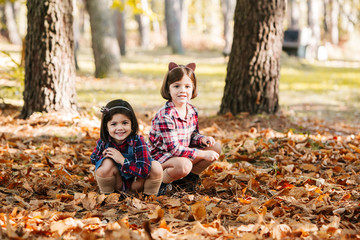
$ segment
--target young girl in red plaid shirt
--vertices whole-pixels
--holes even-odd
[[[102,119],[100,133],[101,138],[97,141],[96,146],[91,156],[92,163],[95,164],[95,175],[100,191],[106,194],[114,192],[115,190],[119,191],[142,192],[147,195],[157,195],[162,180],[163,170],[159,162],[153,160],[150,155],[145,141],[143,136],[137,134],[138,130],[138,123],[134,112],[130,104],[123,100],[118,99],[110,102],[101,109],[102,115]]]
[[[170,62],[161,89],[161,94],[164,99],[168,100],[163,108],[158,111],[152,121],[151,129],[149,135],[149,147],[151,155],[154,159],[160,162],[164,170],[163,177],[163,183],[160,190],[159,195],[165,194],[170,182],[190,186],[192,191],[194,186],[199,179],[199,174],[215,161],[218,159],[221,152],[221,145],[212,137],[199,134],[197,109],[188,102],[197,96],[197,87],[196,78],[194,72],[196,67],[195,63],[190,63],[185,66]]]

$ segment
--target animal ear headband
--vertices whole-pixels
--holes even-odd
[[[169,72],[176,68],[180,67],[179,65],[173,62],[170,62],[168,66]],[[191,69],[194,73],[196,66],[196,64],[194,63],[190,63],[185,66],[185,67]]]

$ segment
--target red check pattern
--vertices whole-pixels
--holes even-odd
[[[168,101],[163,108],[158,111],[154,117],[149,135],[149,148],[152,158],[162,163],[172,157],[183,157],[191,159],[195,159],[197,155],[198,151],[194,146],[201,146],[201,140],[204,136],[199,133],[198,120],[198,114],[196,109],[191,104],[187,103],[187,113],[186,120],[180,117],[174,105],[171,101]]]

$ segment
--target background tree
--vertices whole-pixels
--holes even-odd
[[[33,0],[27,1],[28,19],[28,26],[26,38],[25,69],[25,86],[23,94],[24,100],[24,104],[20,117],[25,118],[29,117],[32,113],[37,111],[44,112],[64,110],[67,111],[76,111],[76,105],[75,77],[74,54],[73,27],[73,17],[72,13],[73,9],[72,0],[65,0],[61,1],[53,0]]]
[[[234,36],[232,48],[227,69],[226,83],[219,113],[223,114],[230,112],[235,115],[241,112],[249,112],[250,114],[263,113],[275,113],[279,107],[278,100],[280,65],[280,57],[282,50],[283,29],[282,25],[286,7],[286,0],[261,0],[257,1],[247,0],[238,0],[235,11]]]
[[[120,72],[120,51],[116,36],[115,27],[113,23],[112,10],[110,10],[110,4],[109,0],[86,0],[86,8],[88,12],[90,17],[90,21],[92,41],[92,46],[95,63],[95,77],[102,78],[104,77],[119,76]]]
[[[297,0],[289,0],[288,12],[290,15],[290,21],[289,28],[293,29],[297,29],[299,28],[300,16],[300,10],[299,5]]]
[[[146,49],[150,48],[149,47],[150,41],[150,20],[148,14],[149,16],[150,11],[147,0],[141,0],[140,3],[140,9],[138,9],[136,15],[135,13],[135,18],[138,24],[139,33],[140,37],[140,44],[141,48]]]
[[[2,25],[6,27],[4,28],[3,26],[2,33],[10,42],[10,43],[17,44],[22,44],[22,40],[18,30],[18,27],[16,21],[16,12],[14,8],[14,4],[16,4],[12,1],[6,0],[2,0],[3,1],[0,1],[1,5],[2,15]]]
[[[230,53],[233,36],[233,31],[232,22],[234,18],[234,13],[236,2],[236,0],[221,0],[221,6],[223,18],[223,30],[224,34],[225,44],[223,51],[223,56],[228,56]]]
[[[173,53],[176,54],[183,54],[184,50],[182,45],[181,28],[181,20],[182,4],[182,0],[165,0],[165,17],[167,36],[168,44],[171,48]]]
[[[113,4],[112,8],[114,8],[114,13],[113,18],[115,29],[116,36],[118,43],[121,57],[126,55],[126,35],[125,20],[126,16],[125,7],[125,0],[117,0],[119,1],[114,1]]]

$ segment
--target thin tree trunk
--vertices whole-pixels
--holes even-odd
[[[120,75],[120,51],[117,40],[112,17],[113,13],[111,9],[110,10],[109,0],[86,0],[86,7],[90,17],[91,32],[92,40],[92,47],[94,56],[95,64],[95,77],[101,78],[108,77],[116,77]]]
[[[176,54],[183,54],[184,50],[182,45],[181,32],[181,5],[182,1],[180,0],[165,0],[165,17],[167,33],[168,44],[171,48],[173,53]]]
[[[148,16],[146,15],[148,12],[148,5],[147,0],[141,0],[141,6],[143,13],[135,15],[135,18],[138,24],[139,33],[140,35],[140,44],[141,48],[146,49],[150,48],[149,47],[150,41],[150,20]]]
[[[222,0],[221,3],[222,12],[224,24],[224,32],[225,46],[223,50],[223,54],[224,56],[228,56],[230,54],[233,36],[233,29],[232,22],[234,18],[234,13],[236,2],[235,0]]]
[[[114,9],[114,18],[116,33],[116,35],[121,56],[125,56],[126,54],[126,38],[125,19],[125,10],[120,10],[116,9],[115,11]]]
[[[66,111],[76,111],[75,69],[74,64],[74,56],[72,0],[65,0],[61,1],[53,0],[34,0],[27,1],[28,17],[28,25],[26,40],[25,77],[24,102],[20,118],[26,118],[35,112],[45,112],[65,110]]]
[[[265,113],[274,113],[279,109],[278,98],[280,71],[280,57],[282,49],[283,31],[282,23],[285,16],[286,0],[260,0],[256,1],[250,0],[238,0],[236,6],[235,15],[234,36],[233,43],[227,70],[226,82],[222,101],[219,114],[226,114],[228,111],[235,115],[241,112],[249,112],[250,114]]]
[[[9,2],[11,1],[6,1],[4,9],[4,11],[6,19],[6,25],[8,30],[9,38],[10,42],[14,44],[18,44],[18,45],[22,44],[22,40],[20,36],[16,22],[15,17],[14,6],[13,8],[14,3]]]
[[[299,28],[300,12],[300,8],[298,3],[297,0],[290,0],[290,7],[289,5],[290,13],[290,28],[293,29],[297,29]]]
[[[330,34],[331,32],[331,42],[336,45],[339,43],[339,33],[338,26],[339,8],[339,4],[337,0],[330,0],[331,2],[330,6],[331,6],[331,26],[330,30],[331,28]]]

